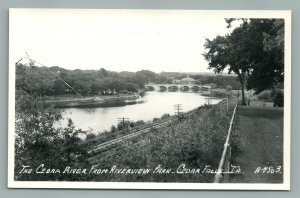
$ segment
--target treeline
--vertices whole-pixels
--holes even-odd
[[[69,70],[59,67],[45,67],[29,66],[22,64],[16,64],[16,89],[24,90],[26,92],[34,96],[50,96],[72,94],[76,94],[76,92],[84,96],[93,95],[105,95],[110,94],[131,93],[138,92],[139,89],[144,89],[146,83],[165,83],[169,84],[173,82],[174,79],[179,79],[186,78],[188,74],[179,73],[163,72],[159,74],[148,70],[143,70],[136,72],[119,72],[109,71],[103,68],[96,70],[82,70],[78,69],[74,70]],[[229,85],[234,89],[239,89],[240,87],[235,76],[211,75],[190,75],[190,77],[194,78],[198,84],[215,84],[216,87],[225,88]]]
[[[111,94],[118,94],[122,92],[137,92],[139,88],[143,88],[145,83],[151,82],[154,80],[164,82],[166,79],[150,71],[144,70],[135,73],[133,72],[114,72],[106,70],[102,68],[98,70],[68,70],[58,67],[44,67],[28,66],[21,64],[16,64],[16,89],[21,89],[32,95],[46,96],[69,94],[76,94],[75,91],[84,96],[88,95]]]
[[[172,83],[173,79],[174,79],[179,80],[188,76],[196,80],[196,84],[204,85],[213,84],[215,87],[220,88],[227,88],[225,87],[230,86],[233,88],[232,89],[236,90],[240,89],[240,85],[238,79],[236,75],[224,75],[216,74],[218,75],[212,74],[195,74],[191,73],[189,74],[173,72],[162,72],[161,74],[168,76]]]
[[[194,76],[190,76],[201,82],[202,85],[209,84],[213,84],[218,88],[224,88],[224,89],[228,86],[229,86],[234,90],[239,90],[240,88],[240,86],[237,76],[230,75],[232,76],[216,75],[196,75]]]

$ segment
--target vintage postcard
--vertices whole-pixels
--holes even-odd
[[[8,188],[85,188],[108,189],[192,189],[261,190],[290,190],[291,43],[291,11],[236,11],[109,9],[9,9],[9,95]]]

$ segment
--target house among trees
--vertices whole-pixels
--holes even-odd
[[[181,80],[175,80],[177,79],[173,80],[173,84],[196,84],[196,80],[192,78],[191,79],[188,75],[186,78],[182,78]]]

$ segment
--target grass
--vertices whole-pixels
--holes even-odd
[[[275,169],[283,165],[283,109],[279,108],[256,106],[252,106],[248,107],[244,106],[239,108],[239,121],[238,128],[235,134],[235,143],[238,144],[238,149],[233,154],[233,162],[235,165],[239,165],[244,173],[242,174],[234,175],[230,177],[229,181],[233,183],[283,183],[283,178],[282,173],[264,173],[261,171],[255,174],[254,171],[258,168],[273,168]],[[257,104],[259,104],[258,100]]]
[[[106,156],[113,156],[108,158],[101,156],[94,164],[101,164],[101,168],[109,168],[115,165],[120,168],[148,168],[152,170],[159,165],[167,169],[171,169],[173,173],[169,174],[158,174],[152,173],[144,175],[132,174],[106,174],[99,177],[95,177],[93,181],[144,182],[195,182],[199,183],[204,182],[212,182],[215,174],[183,174],[177,173],[177,168],[182,164],[192,169],[200,168],[202,171],[207,164],[216,170],[223,150],[223,145],[226,138],[229,122],[234,105],[232,100],[229,105],[230,109],[230,113],[226,114],[226,103],[222,102],[216,105],[212,105],[204,107],[200,107],[192,111],[182,115],[181,121],[175,119],[164,128],[154,129],[151,132],[124,142],[118,146],[106,151]]]

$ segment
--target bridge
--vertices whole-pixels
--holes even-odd
[[[188,84],[160,84],[148,83],[150,84],[146,84],[145,86],[148,91],[183,91],[198,91],[202,90],[203,91],[208,91],[212,88],[209,86],[204,85]]]

